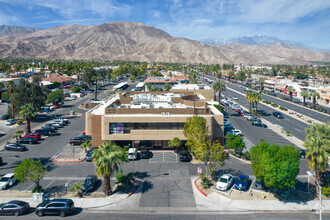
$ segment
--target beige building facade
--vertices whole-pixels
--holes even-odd
[[[106,101],[99,104],[89,103],[90,110],[86,113],[86,134],[92,136],[92,145],[97,146],[107,141],[111,141],[122,146],[141,147],[164,148],[168,148],[168,142],[175,137],[186,140],[183,130],[184,125],[188,118],[197,115],[205,118],[213,140],[218,140],[223,144],[224,140],[223,117],[222,113],[212,105],[213,97],[212,91],[207,92],[203,89],[194,89],[196,90],[186,91],[158,92],[152,92],[148,93],[142,92],[133,92],[122,94],[117,94]]]

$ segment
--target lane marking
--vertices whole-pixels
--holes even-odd
[[[34,185],[34,183],[32,184],[27,188],[26,187],[25,192]]]
[[[56,180],[54,178],[45,188],[45,189]]]
[[[55,158],[63,151],[68,147],[71,145],[69,144],[66,145],[54,155],[53,156],[50,160],[50,161]]]

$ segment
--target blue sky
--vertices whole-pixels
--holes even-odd
[[[163,30],[175,37],[184,37],[196,40],[206,37],[227,38],[258,34],[278,37],[284,40],[299,41],[318,48],[330,49],[330,0],[204,0],[119,0],[0,0],[0,24],[48,28],[55,26],[72,24],[95,25],[115,21],[137,21]]]

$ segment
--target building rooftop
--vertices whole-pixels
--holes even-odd
[[[208,86],[203,84],[177,84],[172,87],[172,90],[207,90],[212,88]]]

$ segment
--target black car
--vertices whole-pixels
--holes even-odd
[[[27,150],[26,146],[16,143],[8,143],[6,144],[4,149],[8,151],[23,151]]]
[[[56,131],[56,129],[54,127],[50,126],[45,126],[40,129],[40,130],[49,131],[47,132],[55,133]]]
[[[9,118],[10,117],[6,114],[2,116],[1,119],[2,120],[8,120]]]
[[[273,116],[278,118],[280,119],[284,118],[283,117],[282,113],[278,112],[273,112]]]
[[[2,164],[3,160],[1,156],[0,159],[0,164]]]
[[[87,135],[82,135],[81,136],[70,138],[69,143],[69,144],[74,145],[79,145],[83,144],[86,140],[91,140],[91,137]]]
[[[96,176],[97,175],[88,175],[85,180],[83,186],[82,192],[86,192],[85,193],[90,191],[94,191],[97,184],[98,180]]]
[[[299,152],[302,158],[305,158],[306,156],[306,150],[304,149],[299,149]]]
[[[51,127],[55,129],[56,130],[60,129],[59,128],[59,126],[54,126],[56,125],[49,123],[45,123],[47,124],[42,125],[42,129],[46,127]]]
[[[3,215],[13,215],[18,216],[24,214],[26,214],[29,210],[30,206],[29,203],[23,201],[15,200],[14,200],[7,203],[0,204],[0,214]]]
[[[62,217],[66,217],[64,216],[68,215],[73,212],[75,208],[74,206],[74,202],[70,199],[54,199],[52,200],[43,202],[38,205],[35,210],[36,214],[40,217],[44,215],[59,215]]]
[[[19,139],[18,138],[17,143],[22,144],[22,143],[29,144],[37,144],[38,142],[39,141],[35,138],[31,137],[24,137],[26,138]]]
[[[191,160],[191,155],[186,151],[182,151],[179,156],[180,160],[181,161],[185,161],[190,162]]]
[[[86,154],[85,159],[86,161],[91,162],[93,158],[92,154],[93,156],[93,152],[96,148],[97,150],[97,147],[94,147],[90,149]]]
[[[142,149],[140,154],[141,158],[145,159],[149,159],[151,155],[151,153],[148,149],[143,149],[143,151]]]
[[[256,181],[255,183],[255,187],[258,189],[264,189],[265,188],[265,184],[263,180],[259,181]]]
[[[267,125],[263,123],[260,121],[253,121],[252,124],[253,126],[257,126],[267,128]]]
[[[33,133],[37,133],[44,136],[48,136],[50,132],[49,130],[39,129],[38,130],[34,130]]]

